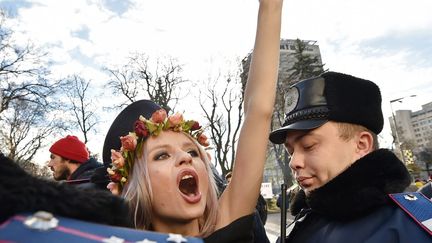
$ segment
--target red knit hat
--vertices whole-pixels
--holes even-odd
[[[89,158],[89,154],[85,144],[79,140],[76,136],[69,135],[59,140],[52,145],[49,150],[52,153],[60,156],[66,159],[73,160],[82,163],[86,162]]]

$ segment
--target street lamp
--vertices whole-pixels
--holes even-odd
[[[393,111],[392,104],[392,103],[397,102],[402,103],[402,100],[409,97],[414,97],[417,95],[409,95],[411,96],[407,96],[391,100],[390,101],[390,106],[393,120],[394,124],[396,141],[398,148],[401,153],[403,163],[405,164],[405,156],[402,149],[401,144],[401,143],[398,131],[398,127],[396,121],[395,115]]]

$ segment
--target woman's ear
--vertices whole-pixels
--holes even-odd
[[[363,131],[359,133],[358,137],[356,150],[358,154],[362,157],[371,152],[374,150],[374,144],[373,137],[371,133],[366,131]]]

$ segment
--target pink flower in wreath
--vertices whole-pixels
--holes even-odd
[[[116,168],[122,168],[124,166],[125,162],[125,160],[121,153],[117,151],[112,149],[111,152],[111,160],[113,164],[114,164]]]
[[[205,147],[209,146],[209,144],[207,136],[205,134],[201,133],[202,134],[199,134],[197,139],[199,144],[200,144]]]
[[[168,117],[168,122],[169,120],[170,127],[174,127],[182,123],[183,121],[183,115],[180,113],[176,113],[172,115],[173,116]]]
[[[121,136],[120,138],[123,150],[130,151],[134,151],[136,147],[137,143],[137,137],[133,134],[130,133],[129,135],[125,136]]]
[[[166,109],[158,109],[160,110],[156,110],[152,115],[151,120],[152,121],[155,123],[163,123],[165,120],[167,116],[167,114],[165,110]]]

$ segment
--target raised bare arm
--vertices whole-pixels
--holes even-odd
[[[217,228],[221,227],[244,215],[251,214],[254,210],[261,186],[271,121],[274,105],[279,63],[280,38],[282,7],[282,0],[260,0],[255,44],[252,56],[250,69],[246,86],[244,102],[245,119],[241,131],[238,143],[237,152],[231,182],[226,189],[220,199],[220,216]]]

